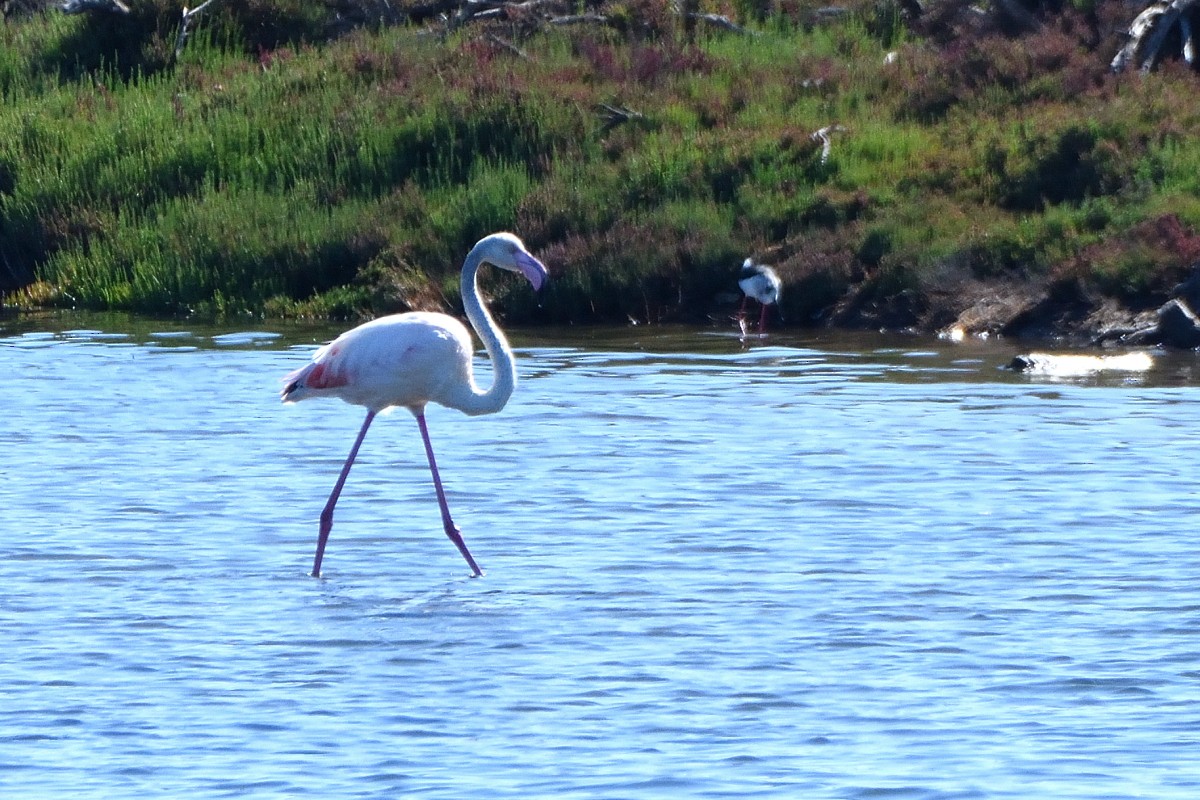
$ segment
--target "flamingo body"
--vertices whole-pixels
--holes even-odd
[[[738,284],[744,295],[740,313],[744,315],[747,299],[753,299],[760,304],[759,334],[764,333],[768,306],[780,303],[782,292],[782,282],[775,270],[768,266],[754,263],[751,258],[746,258],[738,275]]]
[[[469,330],[455,318],[439,313],[414,312],[384,317],[359,325],[315,352],[310,363],[285,376],[281,398],[286,404],[313,397],[335,397],[367,408],[367,415],[322,513],[312,575],[318,578],[336,504],[368,428],[377,414],[391,407],[406,407],[417,419],[441,511],[444,530],[477,576],[482,574],[451,518],[423,412],[430,401],[474,415],[498,412],[505,406],[516,385],[515,363],[510,347],[480,299],[476,272],[484,262],[525,276],[537,291],[548,277],[545,266],[528,252],[520,239],[509,233],[497,233],[480,240],[466,257],[462,272],[463,308],[493,363],[493,382],[486,391],[475,385],[472,366],[473,346]]]
[[[473,345],[469,331],[461,322],[442,313],[411,312],[378,318],[344,333],[314,354],[312,362],[286,377],[285,402],[294,402],[312,397],[334,397],[379,412],[391,407],[406,407],[415,413],[431,402],[454,407],[458,396],[457,387],[471,386],[473,379],[472,363]]]

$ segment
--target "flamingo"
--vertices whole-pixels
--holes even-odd
[[[759,334],[764,334],[768,305],[780,303],[782,284],[778,274],[769,266],[754,263],[751,258],[746,258],[738,275],[738,284],[744,295],[739,315],[739,321],[744,318],[747,300],[753,298],[760,304],[761,308],[758,330]]]
[[[454,543],[476,577],[483,575],[452,519],[434,455],[424,413],[428,402],[435,402],[472,416],[498,412],[505,406],[516,385],[514,356],[505,338],[481,300],[477,280],[478,269],[484,263],[521,274],[539,291],[548,276],[545,265],[529,253],[519,237],[502,231],[479,240],[463,263],[461,282],[465,312],[492,361],[494,378],[487,391],[475,385],[472,369],[473,343],[468,329],[458,320],[442,313],[412,312],[377,318],[344,333],[316,352],[309,364],[285,376],[281,399],[286,404],[312,397],[335,397],[367,408],[367,414],[320,517],[318,540],[311,575],[319,578],[324,550],[332,525],[334,508],[368,429],[378,413],[393,407],[406,407],[415,417],[422,437],[447,537]]]

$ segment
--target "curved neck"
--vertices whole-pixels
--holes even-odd
[[[455,399],[453,406],[469,415],[496,413],[504,407],[514,391],[516,383],[516,372],[514,359],[507,341],[482,301],[477,281],[478,270],[483,262],[479,253],[472,249],[463,266],[461,280],[462,295],[465,312],[472,326],[481,340],[492,364],[493,378],[491,386],[485,391],[479,388],[472,380]]]

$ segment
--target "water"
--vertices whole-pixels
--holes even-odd
[[[1049,380],[1004,372],[1010,345],[785,334],[747,343],[712,330],[541,331],[517,337],[522,385],[502,414],[474,419],[434,408],[429,421],[455,516],[486,575],[476,580],[443,534],[413,420],[396,412],[373,426],[339,507],[321,581],[308,577],[319,512],[362,417],[337,401],[278,405],[278,380],[332,330],[215,331],[157,323],[65,320],[10,323],[1,332],[0,626],[0,795],[10,797],[635,798],[1194,798],[1200,790],[1200,564],[1194,529],[1200,507],[1193,468],[1200,409],[1196,357],[1161,357],[1152,372]]]

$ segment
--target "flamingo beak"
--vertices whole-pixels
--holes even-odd
[[[518,269],[532,285],[535,291],[540,291],[550,276],[544,264],[530,254],[521,252],[516,255],[516,265]]]

